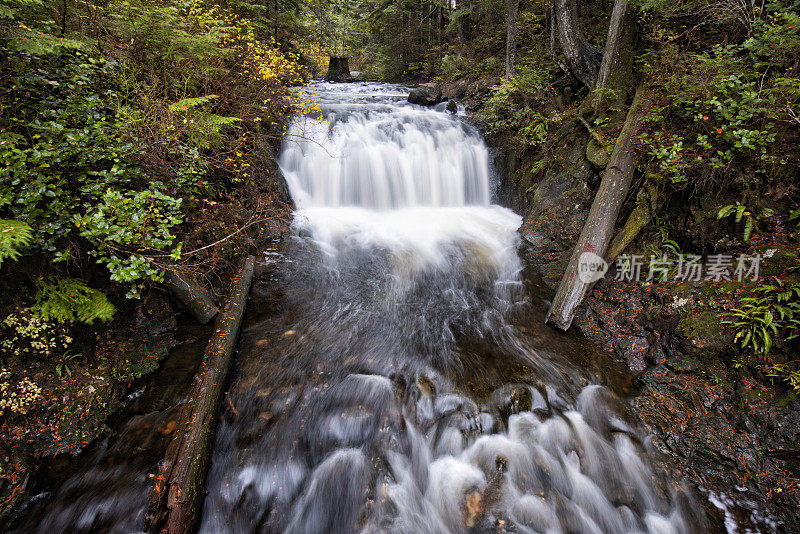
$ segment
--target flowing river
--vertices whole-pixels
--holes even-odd
[[[312,86],[322,107],[322,118],[300,118],[290,127],[279,162],[296,204],[292,235],[265,253],[252,294],[236,366],[217,433],[199,530],[205,533],[414,533],[510,532],[531,533],[707,533],[702,508],[678,479],[671,478],[623,401],[631,383],[629,373],[575,334],[557,332],[543,325],[547,293],[527,266],[517,231],[522,219],[510,210],[492,204],[493,177],[488,150],[476,129],[440,108],[426,109],[406,103],[407,88],[385,84],[321,84]],[[164,438],[142,436],[136,428],[158,428],[174,409],[163,406],[125,422],[116,438],[96,447],[82,470],[32,507],[24,532],[134,532],[140,530],[147,491]]]

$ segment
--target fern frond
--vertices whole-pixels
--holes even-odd
[[[204,105],[214,99],[218,98],[218,95],[212,94],[199,97],[190,98],[186,98],[169,105],[169,111],[173,113],[189,110],[189,109]]]
[[[110,320],[115,312],[115,308],[101,291],[88,287],[82,280],[71,278],[51,278],[44,281],[37,281],[38,291],[36,297],[36,303],[31,310],[43,319],[49,321],[67,322],[76,321],[88,324],[92,324],[96,318],[105,321]]]
[[[0,266],[7,257],[15,261],[19,257],[20,253],[20,249],[28,245],[32,239],[32,229],[28,224],[18,221],[4,220],[0,220]]]

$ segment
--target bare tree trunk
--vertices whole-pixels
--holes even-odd
[[[510,79],[514,76],[517,42],[517,28],[519,8],[519,0],[508,0],[507,29],[506,56],[506,78]]]
[[[248,296],[254,269],[254,257],[250,255],[232,281],[228,299],[224,311],[218,316],[214,334],[207,347],[194,387],[182,411],[178,427],[175,431],[149,495],[144,530],[159,530],[163,525],[170,534],[187,534],[193,531],[201,501],[220,404],[231,366],[235,347]]]
[[[603,258],[613,234],[617,218],[622,204],[628,192],[635,167],[635,156],[633,148],[633,139],[649,106],[644,103],[644,90],[640,87],[629,110],[623,127],[579,238],[547,315],[545,321],[564,330],[568,329],[572,322],[577,307],[581,302],[592,283],[583,281],[580,275],[581,264],[585,261],[582,257],[588,252]]]
[[[579,20],[575,0],[554,0],[554,10],[560,44],[569,72],[585,85],[590,88],[594,88],[603,54],[589,43],[582,31]]]
[[[603,103],[614,103],[618,107],[622,107],[627,99],[633,76],[633,63],[635,48],[634,11],[629,5],[627,0],[615,0],[610,21],[608,35],[596,83],[596,99],[594,103],[596,112]]]

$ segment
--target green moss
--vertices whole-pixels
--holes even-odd
[[[770,257],[766,257],[767,247],[763,247],[763,250],[757,251],[762,255],[761,264],[761,276],[782,276],[788,268],[798,263],[798,254],[788,249],[780,248],[776,249],[772,252]]]
[[[678,329],[682,334],[691,339],[715,340],[722,336],[722,327],[719,318],[719,313],[715,310],[705,309],[698,315],[688,315],[682,318],[678,325]]]
[[[586,147],[586,158],[595,166],[599,168],[605,168],[608,163],[610,157],[609,153],[592,138],[591,137]]]

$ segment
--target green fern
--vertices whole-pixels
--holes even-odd
[[[199,97],[190,98],[186,98],[169,105],[169,111],[173,113],[185,111],[197,107],[202,106],[214,99],[218,98],[218,95],[212,94]]]
[[[7,257],[15,261],[19,257],[20,253],[20,249],[28,245],[32,239],[32,228],[25,223],[16,221],[6,220],[0,220],[0,266]]]
[[[112,318],[115,312],[115,308],[101,291],[88,287],[82,280],[70,278],[51,278],[44,281],[37,281],[38,291],[36,297],[36,303],[32,310],[41,318],[48,321],[68,322],[77,321],[91,325],[95,319],[106,321]]]
[[[174,103],[169,106],[169,111],[183,117],[182,122],[184,131],[183,133],[191,144],[203,149],[207,149],[215,146],[223,140],[222,130],[242,120],[237,117],[229,117],[210,113],[202,108],[210,101],[217,98],[215,94],[192,98],[186,98]]]

